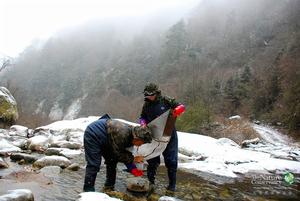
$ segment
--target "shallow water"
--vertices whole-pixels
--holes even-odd
[[[204,179],[193,174],[180,171],[178,171],[177,191],[172,196],[186,201],[195,200],[282,200],[299,200],[300,196],[300,175],[294,175],[297,176],[294,184],[287,185],[278,174],[267,177],[257,174],[248,176],[247,178],[237,180],[233,183],[229,184],[218,184],[212,181],[216,179],[207,174]],[[21,177],[14,177],[16,172],[26,168],[30,168],[30,166],[19,165],[15,163],[10,162],[10,168],[5,170],[0,170],[0,175],[5,175],[9,171],[13,173],[11,177],[3,177],[0,181],[0,194],[4,193],[4,190],[10,189],[23,188],[25,187],[32,190],[37,201],[67,201],[76,200],[82,191],[84,172],[84,161],[81,156],[79,160],[80,166],[82,167],[79,171],[75,171],[64,170],[56,176],[44,177],[41,173],[35,176],[36,172],[28,172],[29,175]],[[166,168],[160,167],[158,171],[155,190],[147,199],[145,194],[135,194],[138,198],[150,201],[158,200],[159,196],[167,195],[165,188],[168,182],[166,174]],[[129,174],[122,170],[126,167],[119,163],[116,185],[114,190],[124,192],[131,196],[134,195],[127,191],[125,181]],[[97,178],[95,187],[97,191],[101,192],[105,179],[105,167],[102,166]]]
[[[287,198],[296,200],[300,198],[300,185],[299,187],[300,180],[298,175],[296,184],[291,185],[287,185],[281,180],[277,182],[273,180],[280,179],[275,176],[271,177],[262,177],[259,175],[253,175],[240,181],[230,184],[224,184],[222,185],[210,182],[192,174],[180,171],[178,173],[177,192],[172,196],[186,201],[193,200],[264,200],[268,199],[273,200],[286,200]],[[54,188],[49,189],[49,193],[47,193],[42,196],[42,200],[75,200],[81,191],[83,182],[84,173],[84,169],[80,169],[79,171],[75,172],[64,170],[59,177],[53,178],[53,184]],[[153,194],[147,200],[151,200],[167,194],[165,188],[168,182],[166,174],[166,169],[163,167],[159,167],[155,190]],[[115,188],[116,191],[126,192],[130,195],[133,195],[127,191],[125,181],[129,174],[121,170],[125,167],[121,163],[118,166],[118,171],[117,180]],[[101,168],[96,181],[96,191],[102,191],[105,179],[105,168]],[[140,197],[144,197],[144,195],[139,195]]]

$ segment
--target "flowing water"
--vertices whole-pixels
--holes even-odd
[[[188,201],[195,200],[288,200],[299,200],[300,196],[300,179],[299,175],[294,175],[296,178],[293,184],[289,185],[285,183],[280,175],[273,175],[269,176],[254,174],[246,178],[237,180],[230,184],[218,184],[214,182],[214,178],[210,177],[210,175],[206,175],[206,179],[194,175],[194,174],[178,171],[177,191],[171,196],[179,199]],[[83,180],[84,176],[84,161],[80,158],[80,164],[82,168],[78,171],[63,170],[60,174],[49,175],[45,177],[43,173],[28,172],[31,166],[20,165],[10,162],[10,168],[5,170],[0,170],[0,176],[2,175],[0,182],[0,194],[4,193],[7,189],[25,188],[32,190],[37,201],[67,201],[76,200],[82,191]],[[126,178],[129,176],[128,173],[122,170],[125,166],[119,163],[115,191],[124,192],[128,195],[124,200],[144,200],[153,201],[164,195],[169,195],[165,189],[167,182],[166,170],[163,166],[159,168],[157,176],[155,190],[151,195],[137,194],[132,194],[126,190]],[[96,191],[101,192],[105,179],[105,168],[102,166],[96,181]],[[27,168],[27,176],[20,171]],[[8,176],[2,176],[9,173],[4,171],[12,171]]]

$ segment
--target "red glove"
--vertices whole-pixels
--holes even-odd
[[[136,177],[144,176],[143,175],[143,171],[136,168],[135,168],[131,170],[131,173]]]
[[[182,104],[178,105],[173,111],[173,117],[176,117],[182,114],[185,110],[185,106]]]

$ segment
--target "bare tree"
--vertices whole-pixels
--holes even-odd
[[[11,62],[12,61],[8,58],[2,58],[2,62],[0,63],[2,63],[0,67],[0,72],[6,68],[7,67],[11,65],[12,65]]]

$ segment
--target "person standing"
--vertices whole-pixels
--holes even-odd
[[[185,105],[178,103],[175,99],[166,96],[162,96],[157,84],[153,83],[148,83],[145,87],[143,92],[144,94],[144,103],[140,117],[140,124],[145,127],[149,123],[156,118],[168,110],[171,109],[173,117],[176,117],[182,114],[185,110]],[[163,153],[164,160],[168,175],[169,183],[166,190],[172,191],[176,191],[176,178],[178,162],[178,141],[177,132],[174,126],[171,136],[170,140],[166,148]],[[158,166],[160,165],[160,156],[147,160],[148,163],[147,174],[148,179],[151,184],[154,185]]]
[[[95,191],[95,181],[101,165],[101,157],[104,156],[106,167],[106,180],[104,185],[104,189],[109,190],[113,190],[114,188],[116,177],[116,167],[118,162],[123,162],[127,167],[129,172],[130,172],[135,176],[143,176],[143,171],[136,168],[134,161],[134,156],[126,148],[133,146],[133,145],[140,146],[145,143],[150,143],[152,140],[152,135],[150,130],[148,127],[136,126],[132,126],[127,124],[110,118],[109,115],[105,114],[99,119],[88,125],[84,133],[84,147],[85,151],[86,167],[83,191],[87,192],[90,191]]]

